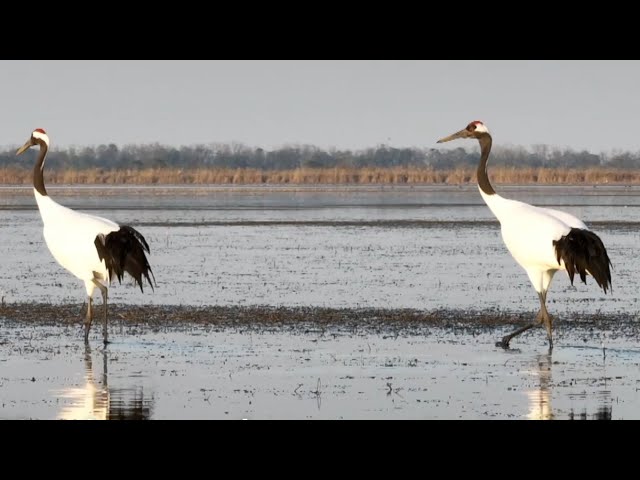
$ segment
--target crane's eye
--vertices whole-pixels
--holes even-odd
[[[477,126],[473,123],[470,123],[467,127],[466,129],[471,132],[475,131],[476,127]]]

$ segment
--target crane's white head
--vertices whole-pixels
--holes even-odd
[[[483,122],[479,121],[474,121],[469,123],[466,128],[455,133],[449,136],[443,138],[437,141],[437,143],[442,143],[446,142],[460,138],[475,138],[477,139],[484,135],[489,135],[489,130]]]
[[[17,150],[16,155],[19,155],[23,153],[28,149],[33,146],[38,145],[44,143],[46,147],[49,147],[49,138],[47,134],[44,129],[38,128],[33,131],[30,137],[24,145]]]

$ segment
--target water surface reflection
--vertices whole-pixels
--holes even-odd
[[[535,362],[538,366],[533,369],[534,374],[537,378],[537,387],[527,392],[527,396],[529,400],[529,412],[526,418],[536,420],[551,420],[555,418],[551,404],[551,400],[550,387],[552,383],[552,358],[551,353],[547,353],[535,356]]]
[[[86,346],[84,353],[85,373],[84,378],[85,382],[83,386],[66,388],[60,396],[67,403],[59,413],[57,418],[71,420],[145,420],[151,418],[153,409],[153,396],[146,395],[141,384],[128,387],[119,387],[109,386],[108,379],[108,369],[109,353],[107,349],[101,349],[100,360],[102,371],[100,375],[94,372],[94,360],[90,346]]]
[[[534,377],[534,386],[525,392],[529,402],[529,411],[526,418],[536,420],[568,419],[573,420],[612,420],[612,400],[611,389],[608,383],[611,377],[607,376],[606,366],[603,362],[601,372],[589,378],[576,377],[575,372],[562,364],[566,362],[553,361],[551,353],[536,355],[533,360],[534,367],[526,372]],[[552,408],[554,397],[557,404],[564,405],[569,404],[569,408]],[[552,373],[555,367],[557,379],[554,383]]]

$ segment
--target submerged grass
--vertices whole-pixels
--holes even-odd
[[[109,304],[110,323],[158,327],[177,327],[192,324],[205,324],[223,327],[284,326],[316,328],[321,327],[363,328],[367,330],[385,330],[389,328],[435,327],[456,328],[491,328],[499,326],[523,325],[531,321],[534,312],[489,310],[482,311],[453,309],[422,310],[412,309],[292,307],[278,307],[265,305],[245,306],[232,306],[144,305]],[[84,313],[82,304],[6,303],[0,306],[0,319],[15,322],[25,322],[32,325],[83,324]],[[636,336],[640,330],[640,323],[637,316],[624,313],[598,314],[579,314],[561,315],[558,319],[563,328],[579,327],[620,332],[631,328]],[[95,323],[101,325],[101,317]]]

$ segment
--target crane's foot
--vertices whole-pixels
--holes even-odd
[[[495,346],[498,347],[500,347],[506,350],[510,348],[510,342],[511,338],[507,336],[505,337],[503,337],[503,339],[497,342],[496,342]]]

